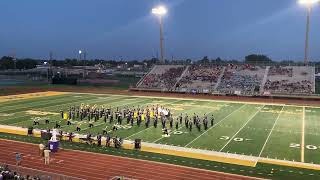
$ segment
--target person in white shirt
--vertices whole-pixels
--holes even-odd
[[[45,165],[48,165],[50,160],[50,152],[52,152],[48,149],[45,149],[44,152],[45,161]]]
[[[45,146],[41,143],[40,145],[39,143],[39,153],[40,157],[43,157],[44,155],[44,150]]]

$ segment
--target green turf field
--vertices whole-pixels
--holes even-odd
[[[135,126],[129,129],[120,129],[115,132],[111,132],[111,136],[116,136],[131,140],[140,138],[145,142],[150,142],[154,143],[208,150],[253,156],[307,163],[320,164],[320,108],[316,107],[267,104],[255,104],[223,101],[195,100],[167,98],[108,95],[82,94],[73,93],[46,97],[39,97],[31,99],[17,100],[2,102],[0,108],[0,124],[24,127],[28,127],[33,126],[33,117],[46,117],[50,119],[51,123],[47,125],[41,120],[39,126],[34,126],[36,128],[45,129],[54,127],[56,121],[60,121],[62,130],[70,132],[75,130],[77,126],[67,126],[65,121],[61,119],[60,110],[66,110],[73,105],[79,105],[82,103],[94,105],[95,104],[122,108],[126,106],[150,106],[158,104],[171,109],[175,118],[181,113],[191,116],[196,113],[202,116],[205,112],[210,117],[212,113],[215,118],[215,124],[205,131],[203,128],[199,132],[195,127],[191,132],[183,126],[179,126],[179,131],[183,134],[177,134],[174,126],[169,137],[163,137],[160,122],[156,129],[151,125],[148,129],[142,123],[141,127]],[[75,123],[81,123],[81,133],[85,134],[89,132],[95,134],[101,133],[104,128],[111,130],[113,124],[105,123],[101,119],[94,123],[94,128],[89,128],[85,121]]]

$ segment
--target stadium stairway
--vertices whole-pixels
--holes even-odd
[[[226,68],[227,67],[223,67],[223,69],[220,75],[219,76],[217,83],[215,84],[214,91],[216,91],[218,87],[225,72]]]
[[[313,83],[311,84],[313,84],[312,91],[314,94],[316,91],[316,75],[315,77],[316,72],[315,68],[311,68],[312,80]]]
[[[265,72],[264,77],[261,84],[260,89],[260,94],[263,94],[264,90],[264,86],[267,80],[270,67],[271,66],[267,66]]]
[[[173,87],[174,90],[176,86],[186,74],[188,71],[190,66],[187,66],[181,75],[177,80]]]
[[[136,87],[139,87],[143,81],[146,76],[147,76],[152,72],[153,72],[156,67],[156,65],[153,65],[153,66],[150,71],[143,76],[138,82],[136,85]]]

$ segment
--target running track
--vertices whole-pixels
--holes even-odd
[[[198,180],[206,180],[221,179],[225,180],[238,179],[246,179],[250,180],[255,178],[217,172],[179,166],[149,161],[132,159],[102,154],[91,153],[87,152],[68,150],[61,150],[56,154],[51,154],[50,165],[44,165],[44,161],[38,156],[38,146],[36,145],[0,139],[0,163],[15,164],[15,152],[19,152],[23,154],[22,166],[39,170],[83,179],[102,180],[110,179],[116,176],[124,176],[128,178],[147,180],[153,179],[160,180],[176,179],[191,180],[197,179]]]

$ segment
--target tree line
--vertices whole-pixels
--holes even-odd
[[[28,58],[24,59],[21,59],[17,60],[12,57],[6,56],[5,56],[0,59],[0,68],[1,70],[14,69],[30,69],[35,68],[38,63],[38,61],[33,59]]]
[[[101,59],[85,60],[72,59],[58,60],[50,60],[52,61],[33,59],[29,58],[21,59],[14,59],[13,57],[5,56],[0,59],[0,70],[15,69],[23,70],[24,69],[30,69],[34,68],[38,65],[43,65],[45,61],[49,65],[55,67],[60,67],[83,66],[87,66],[102,65],[107,68],[112,68],[125,64],[129,67],[131,67],[134,65],[142,65],[146,67],[150,67],[155,64],[161,64],[160,60],[157,58],[146,59],[142,61],[135,60],[131,61],[102,60]],[[225,64],[232,63],[236,64],[241,63],[258,64],[262,64],[267,65],[267,64],[290,65],[303,65],[303,62],[298,62],[289,60],[281,61],[274,61],[266,55],[258,54],[250,54],[243,59],[245,60],[224,60],[219,57],[211,60],[208,56],[205,56],[201,59],[194,61],[190,59],[180,60],[165,60],[165,64],[184,64],[188,65],[193,64]],[[311,62],[312,65],[320,66],[320,62]]]

